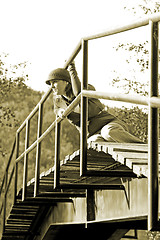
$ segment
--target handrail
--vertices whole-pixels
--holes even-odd
[[[26,125],[26,121],[30,120],[37,112],[39,108],[39,104],[42,104],[44,101],[45,103],[45,101],[51,93],[52,89],[53,88],[49,88],[49,90],[43,95],[41,99],[35,107],[27,117],[25,120],[18,129],[17,132],[23,131],[22,130],[25,126]]]
[[[146,105],[147,107],[150,103],[150,106],[156,108],[160,108],[160,97],[150,97],[138,96],[138,98],[137,99],[137,95],[119,94],[108,92],[102,92],[87,90],[82,90],[82,95],[86,97],[103,99],[107,100],[118,101],[135,104],[142,105]]]
[[[100,92],[88,90],[83,90],[82,92],[83,96],[91,98],[103,99],[107,100],[118,101],[130,103],[135,104],[144,105],[148,105],[148,98],[146,97],[142,97],[138,96],[138,99],[136,95],[121,94],[109,92]]]
[[[154,14],[149,17],[137,20],[125,25],[109,29],[105,32],[94,35],[88,37],[82,38],[69,58],[64,64],[64,68],[67,68],[69,64],[73,61],[81,49],[83,50],[83,73],[81,89],[82,89],[81,93],[76,98],[67,108],[64,113],[64,117],[67,117],[70,112],[78,105],[81,99],[81,118],[82,130],[80,135],[81,139],[81,153],[80,162],[81,176],[85,173],[87,165],[86,149],[87,147],[86,143],[87,115],[87,98],[98,98],[116,101],[126,102],[143,105],[148,105],[151,113],[150,122],[152,122],[151,119],[158,124],[154,117],[154,109],[160,108],[160,97],[157,96],[157,90],[154,92],[153,81],[157,84],[157,76],[158,66],[154,67],[154,59],[157,63],[158,50],[157,46],[158,32],[155,32],[155,26],[160,20],[160,14]],[[151,67],[151,93],[149,97],[129,96],[125,94],[106,93],[87,90],[88,80],[88,41],[108,36],[130,30],[150,24],[151,34]],[[0,196],[5,185],[5,197],[6,197],[12,178],[14,171],[15,173],[15,193],[16,195],[17,183],[17,169],[19,161],[25,156],[25,168],[28,168],[27,156],[37,145],[37,151],[41,151],[40,150],[40,144],[45,137],[56,127],[56,137],[58,138],[60,133],[60,124],[63,119],[57,118],[47,129],[44,133],[41,133],[42,121],[41,117],[43,104],[52,92],[51,87],[44,95],[36,106],[17,130],[17,139],[13,146],[12,150],[6,169],[0,190]],[[158,185],[154,185],[154,180],[158,176],[153,177],[152,166],[157,167],[157,143],[158,143],[157,130],[155,126],[149,125],[150,139],[150,144],[149,148],[150,156],[150,165],[151,169],[149,179],[154,178],[152,182],[153,184],[148,188],[150,189],[149,194],[153,194],[154,196],[150,203],[149,210],[153,211],[153,201],[156,205],[156,211],[154,210],[153,220],[150,213],[148,213],[148,229],[154,229],[157,224],[157,208],[158,210],[157,201]],[[29,137],[29,123],[31,119],[40,110],[38,122],[39,129],[37,139],[30,146],[28,145]],[[59,183],[59,173],[56,171],[59,171],[59,148],[57,138],[56,143],[55,172],[55,176],[54,174],[55,182],[54,187],[56,188]],[[26,127],[25,151],[19,156],[19,134],[24,128]],[[12,171],[8,182],[8,170],[15,148],[16,143],[16,154],[15,165],[12,170]],[[38,185],[40,153],[36,157],[36,164],[35,183]],[[27,178],[27,169],[24,169],[23,190],[23,194],[22,198],[24,201],[26,195],[25,190]],[[2,202],[1,210],[4,209],[3,226],[4,224],[3,231],[5,228],[5,223],[6,199],[4,199],[4,205]],[[153,147],[153,132],[157,135],[154,139],[156,142],[156,146],[154,149]],[[34,196],[36,196],[38,192],[38,186],[35,186]],[[155,150],[155,155],[153,156],[153,150]],[[151,191],[156,191],[155,194]],[[155,114],[157,116],[157,110]],[[154,160],[152,162],[152,156]]]
[[[105,31],[105,32],[90,36],[86,37],[82,38],[87,41],[92,40],[93,40],[104,37],[119,33],[121,32],[121,33],[126,31],[141,27],[148,25],[150,21],[155,22],[156,22],[160,21],[160,14],[154,13],[156,14],[152,14],[150,17],[140,18],[137,20],[135,20],[130,23],[126,24],[122,26],[121,25],[117,27],[118,26],[114,27],[113,27]]]
[[[3,178],[0,190],[0,197],[1,195],[4,184],[5,180],[5,175],[8,170],[12,159],[16,144],[16,139],[15,139],[13,144],[10,156],[7,164],[5,169]]]
[[[6,186],[4,195],[6,196],[8,192],[12,179],[14,173],[15,167],[13,167],[11,172],[10,176],[7,187]],[[3,201],[0,208],[0,215],[2,210],[3,205]]]
[[[40,143],[54,128],[57,121],[58,123],[62,121],[64,119],[58,118],[47,128],[47,129],[38,139],[33,142],[31,146],[26,149],[27,150],[23,152],[15,161],[17,163],[23,158],[25,153],[28,154],[30,152],[36,147],[37,143]],[[64,113],[64,117],[68,116],[69,114],[72,110],[72,109],[76,107],[80,100],[80,98],[81,94],[79,94],[74,100],[67,108]]]
[[[69,65],[75,58],[77,56],[81,49],[82,45],[81,40],[77,45],[76,47],[67,61],[65,62],[64,66],[65,70]]]
[[[5,226],[6,212],[7,199],[7,195],[12,179],[14,171],[14,167],[15,167],[14,165],[10,174],[9,180],[8,182],[8,177],[9,173],[8,172],[13,156],[15,149],[16,144],[16,140],[15,138],[12,148],[11,153],[9,157],[9,159],[6,166],[3,178],[2,183],[0,190],[0,198],[3,190],[3,186],[4,188],[4,198],[2,199],[2,203],[0,207],[0,215],[1,217],[1,213],[3,209],[3,214],[2,231],[4,231],[5,230]]]

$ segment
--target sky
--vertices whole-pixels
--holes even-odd
[[[0,52],[5,52],[10,54],[9,61],[18,62],[28,61],[30,63],[29,72],[29,80],[27,84],[34,89],[42,91],[46,91],[49,87],[44,83],[48,75],[51,70],[59,67],[63,67],[65,60],[69,58],[71,54],[79,42],[81,38],[99,33],[104,32],[108,29],[121,24],[125,24],[137,18],[131,12],[124,10],[124,7],[128,5],[128,0],[40,0],[0,0],[1,8],[0,20],[1,24]],[[95,86],[104,90],[104,86],[108,86],[104,77],[104,74],[109,73],[108,69],[114,65],[118,69],[121,60],[116,57],[116,61],[114,60],[113,43],[115,44],[119,42],[121,38],[117,38],[117,35],[115,36],[89,42],[89,77]],[[82,67],[81,60],[81,52],[76,59],[77,69],[80,73]],[[139,32],[131,34],[127,34],[127,41],[131,41],[135,35],[139,38]],[[133,4],[138,4],[138,0],[130,0]]]

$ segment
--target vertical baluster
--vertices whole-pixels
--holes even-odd
[[[158,220],[158,140],[159,136],[158,131],[159,133],[158,108],[154,108],[149,105],[149,111],[148,124],[149,128],[148,137],[148,165],[149,167],[148,186],[148,230],[152,230],[156,227]],[[158,22],[154,23],[150,21],[151,40],[150,61],[150,91],[149,93],[150,97],[154,96],[158,96],[158,60],[159,62],[158,53]]]
[[[41,149],[41,142],[37,142],[36,158],[35,174],[35,179],[34,192],[34,196],[35,198],[38,194],[39,190],[39,183],[40,169],[40,165]],[[39,104],[39,108],[38,123],[37,139],[37,141],[40,136],[41,136],[42,132],[43,116],[43,103],[41,104]]]
[[[88,98],[81,95],[81,125],[80,144],[80,176],[85,175],[85,174],[87,170],[87,130],[88,112]],[[83,73],[81,86],[81,90],[87,90],[88,84],[88,41],[84,40],[82,40],[83,58]]]
[[[60,131],[61,123],[56,122],[55,131],[55,156],[54,169],[55,167],[54,172],[54,189],[55,189],[59,186],[60,182]]]
[[[6,215],[7,201],[7,192],[8,178],[8,168],[6,169],[5,178],[5,191],[4,195],[3,208],[3,216],[2,229],[3,233],[5,230],[5,225],[6,219]]]
[[[14,205],[16,203],[17,189],[18,174],[18,163],[15,163],[15,175],[14,190]],[[19,154],[19,132],[17,132],[16,135],[16,160],[18,158]]]
[[[27,184],[28,168],[28,153],[25,152],[24,156],[24,167],[23,178],[23,182],[22,197],[22,201],[24,201],[26,197],[27,193]],[[29,136],[30,124],[30,120],[26,120],[26,129],[25,144],[25,151],[26,151],[29,146]]]

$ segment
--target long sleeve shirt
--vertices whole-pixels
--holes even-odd
[[[103,104],[97,99],[92,98],[88,98],[88,137],[89,137],[96,133],[105,125],[114,120],[116,120],[116,117],[108,113],[104,108]],[[61,95],[54,98],[54,110],[57,115],[60,108],[61,109],[66,109],[76,96],[80,93],[81,89],[81,84],[76,71],[74,64],[71,64],[68,70],[69,70],[71,78],[71,81],[73,93],[73,97],[71,101],[68,100],[65,96]],[[78,105],[67,117],[69,121],[77,127],[79,128],[80,126],[80,117],[81,107],[79,103]],[[88,86],[88,90],[96,90],[93,86],[89,84]]]

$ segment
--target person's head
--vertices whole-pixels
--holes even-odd
[[[46,84],[51,85],[55,94],[60,95],[65,95],[71,98],[72,92],[71,80],[69,72],[66,69],[62,68],[57,68],[59,69],[52,70],[50,73],[46,82]]]

